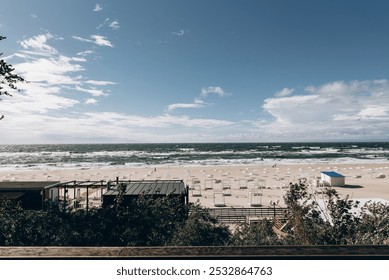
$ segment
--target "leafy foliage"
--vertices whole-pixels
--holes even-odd
[[[347,195],[345,198],[340,198],[339,194],[333,188],[325,188],[323,191],[324,206],[319,205],[315,196],[307,192],[307,185],[305,179],[296,184],[291,184],[289,192],[286,195],[285,200],[289,209],[288,218],[291,222],[292,227],[289,227],[288,231],[294,238],[293,242],[296,244],[313,245],[326,244],[338,245],[377,244],[383,244],[388,237],[389,225],[389,219],[387,215],[389,210],[389,205],[373,203],[360,207],[359,202],[351,200]]]
[[[183,225],[183,227],[176,231],[171,241],[171,245],[180,246],[219,246],[226,245],[231,238],[231,234],[229,228],[225,226],[218,224],[217,220],[210,215],[208,211],[204,208],[199,205],[192,205],[188,218]]]
[[[278,238],[274,231],[272,229],[272,224],[273,226],[272,220],[267,219],[263,219],[258,221],[259,222],[250,225],[246,224],[239,226],[235,229],[234,236],[232,241],[232,245],[239,246],[249,246],[270,245],[276,245],[287,244],[287,240]]]
[[[323,189],[324,206],[319,203],[315,196],[309,193],[307,182],[303,180],[295,184],[290,184],[290,189],[284,198],[289,210],[285,214],[286,225],[282,230],[289,235],[281,238],[273,232],[273,219],[263,219],[252,225],[241,225],[233,229],[219,223],[206,209],[197,204],[183,205],[179,198],[169,196],[157,199],[144,196],[130,203],[124,201],[119,193],[114,204],[108,207],[89,209],[88,213],[83,209],[75,209],[57,202],[49,204],[45,211],[27,211],[5,199],[0,199],[0,246],[167,246],[222,246],[226,245],[241,246],[276,245],[352,245],[389,244],[389,206],[381,203],[371,203],[359,208],[359,203],[346,197],[342,199],[334,189]]]
[[[5,60],[1,59],[0,60],[0,95],[12,95],[8,92],[7,88],[9,88],[13,90],[17,90],[16,84],[19,82],[25,82],[25,79],[18,75],[14,73],[14,69],[11,64],[8,64]],[[2,36],[0,36],[0,41],[6,39],[6,37]],[[1,57],[2,53],[0,53]]]
[[[231,237],[227,227],[219,225],[208,213],[193,204],[183,205],[178,198],[168,196],[163,198],[154,199],[143,196],[131,203],[126,203],[118,196],[114,205],[104,208],[92,208],[87,212],[83,209],[75,210],[57,203],[50,204],[45,211],[27,211],[18,206],[12,205],[9,200],[3,199],[0,203],[0,246],[142,246],[187,245],[223,245]]]

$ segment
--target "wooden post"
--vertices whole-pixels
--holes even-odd
[[[87,186],[86,197],[86,212],[88,215],[89,203],[89,186]]]
[[[189,187],[187,184],[186,189],[186,196],[185,194],[186,203],[184,204],[188,205],[189,203]]]
[[[42,200],[42,210],[44,210],[44,201],[45,193],[45,189],[43,188],[42,192],[41,190]]]
[[[64,197],[63,208],[65,211],[66,207],[66,195],[67,191],[66,190],[66,186],[64,186],[64,195],[63,193]]]

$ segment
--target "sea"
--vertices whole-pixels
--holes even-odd
[[[238,165],[315,163],[389,163],[389,142],[378,142],[341,143],[227,143],[163,144],[68,144],[36,145],[0,145],[0,170],[43,170],[71,168],[97,168],[118,167],[197,166]]]

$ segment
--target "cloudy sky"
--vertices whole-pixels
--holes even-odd
[[[0,144],[21,143],[200,142],[377,141],[389,140],[389,1],[329,0],[233,0],[179,0],[83,1],[13,0],[0,3],[0,34],[8,38],[0,42],[0,53],[30,83],[18,85],[22,92],[14,92],[12,97],[1,97],[0,114],[6,116],[0,122]]]

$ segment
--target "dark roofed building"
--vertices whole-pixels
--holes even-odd
[[[121,182],[121,184],[116,185],[115,188],[109,189],[103,195],[103,206],[112,205],[119,192],[118,188],[123,188],[122,190],[123,198],[125,202],[131,202],[139,198],[139,196],[143,195],[147,197],[158,198],[166,197],[170,195],[174,197],[180,197],[183,204],[188,204],[188,192],[187,188],[182,180],[143,180],[141,181],[133,181]]]
[[[43,209],[45,200],[50,199],[54,200],[58,197],[58,193],[48,190],[47,187],[48,186],[59,182],[43,181],[45,182],[33,181],[28,182],[16,181],[11,182],[0,182],[0,198],[5,198],[15,203],[20,203],[23,209],[30,210],[38,210]]]

